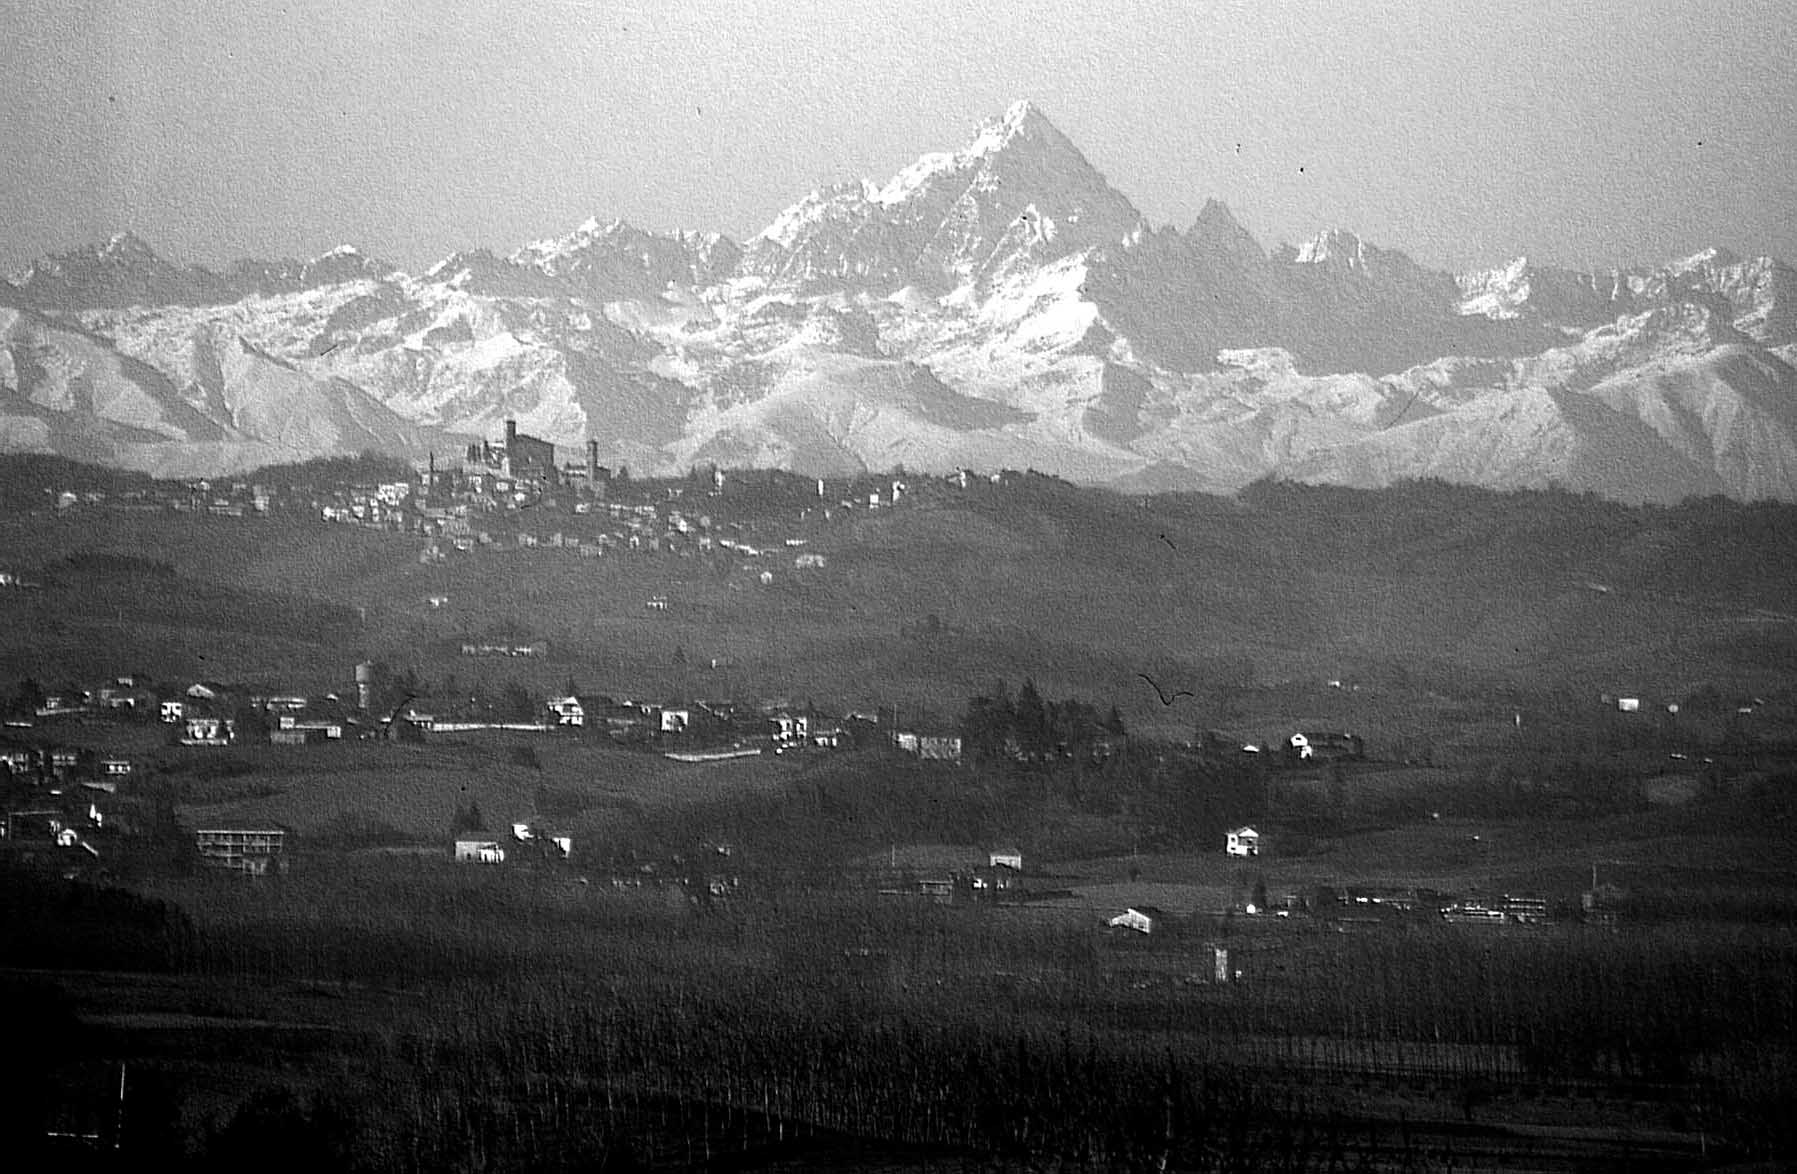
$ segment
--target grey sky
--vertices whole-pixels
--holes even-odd
[[[1663,260],[1710,244],[1797,261],[1797,5],[1778,0],[1703,5],[1665,2],[1171,3],[962,0],[808,3],[801,0],[293,0],[283,3],[163,0],[10,0],[0,66],[0,266],[131,228],[172,259],[213,264],[244,256],[313,255],[345,241],[412,268],[463,246],[508,250],[596,216],[658,229],[715,229],[743,239],[819,184],[863,176],[882,181],[920,153],[953,148],[1018,97],[1030,97],[1153,222],[1188,225],[1208,196],[1221,197],[1268,247],[1339,225],[1437,266],[1493,265],[1519,253],[1581,267]]]

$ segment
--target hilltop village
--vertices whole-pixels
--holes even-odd
[[[440,562],[461,554],[519,549],[554,549],[579,557],[644,554],[734,559],[754,574],[814,570],[826,565],[823,556],[804,551],[808,539],[830,524],[987,485],[1002,485],[1039,474],[1010,471],[982,474],[964,470],[943,477],[903,472],[819,479],[775,470],[727,471],[711,464],[680,478],[633,479],[628,469],[599,465],[597,442],[589,442],[585,461],[557,464],[554,445],[524,433],[509,419],[502,440],[471,443],[456,463],[431,461],[407,475],[334,484],[313,472],[283,480],[277,472],[253,478],[200,479],[117,490],[55,490],[51,500],[57,513],[163,511],[242,519],[307,516],[323,521],[427,540],[420,562]]]

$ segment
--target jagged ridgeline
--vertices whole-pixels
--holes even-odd
[[[503,255],[461,251],[414,275],[345,247],[308,261],[241,261],[220,273],[168,261],[130,234],[36,262],[0,291],[0,447],[170,474],[208,475],[312,457],[372,451],[415,460],[497,434],[504,419],[575,454],[595,439],[604,462],[655,475],[706,462],[831,474],[901,465],[927,471],[1026,465],[1088,484],[1229,492],[1265,475],[1368,488],[1422,476],[1499,489],[1560,486],[1626,501],[1674,501],[1693,494],[1797,501],[1797,275],[1783,262],[1708,250],[1654,267],[1585,274],[1522,258],[1486,271],[1450,275],[1337,229],[1269,253],[1216,201],[1187,228],[1151,226],[1036,106],[1020,102],[955,151],[925,155],[883,184],[864,181],[810,193],[744,244],[710,233],[657,234],[598,220]]]

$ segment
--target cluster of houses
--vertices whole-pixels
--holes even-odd
[[[271,485],[241,480],[196,479],[184,482],[154,482],[146,486],[114,491],[98,490],[47,490],[58,514],[68,514],[86,510],[98,510],[116,513],[156,513],[171,512],[219,517],[248,518],[267,516],[278,508],[277,492]]]
[[[0,781],[8,785],[0,832],[8,853],[25,844],[65,863],[71,850],[97,858],[102,804],[145,771],[146,762],[85,746],[56,744],[56,733],[95,722],[161,726],[171,746],[202,749],[257,743],[288,746],[365,741],[422,742],[437,734],[495,728],[595,736],[684,759],[823,751],[883,744],[924,759],[951,764],[959,760],[959,737],[892,729],[874,713],[851,711],[836,717],[780,701],[648,702],[591,694],[554,695],[541,702],[535,720],[493,720],[493,715],[434,710],[429,701],[409,696],[394,706],[383,701],[375,664],[356,665],[352,690],[315,696],[293,691],[201,681],[167,684],[138,673],[36,695],[30,705],[15,704],[0,735]],[[287,870],[287,836],[280,828],[205,828],[193,834],[199,862],[231,872],[258,875]],[[508,841],[472,836],[454,847],[456,860],[483,862],[569,858],[573,846],[566,835],[519,824]]]
[[[864,869],[869,884],[879,895],[890,898],[914,898],[945,905],[1005,902],[1023,897],[1024,855],[1013,846],[998,846],[985,851],[947,846],[912,845],[903,847],[894,846],[884,858],[867,861]]]
[[[687,752],[694,747],[711,747],[721,755],[769,752],[774,754],[888,744],[900,751],[928,762],[959,763],[962,741],[959,735],[933,734],[883,726],[877,714],[858,710],[832,716],[781,701],[702,700],[687,702],[648,702],[597,694],[572,694],[548,698],[545,707],[549,728],[602,736],[626,744],[675,746],[668,756],[689,759],[708,757]]]
[[[35,786],[56,787],[64,785],[78,785],[92,790],[110,793],[116,791],[119,780],[129,779],[137,765],[128,756],[100,753],[89,748],[27,744],[0,736],[0,773],[10,780]]]
[[[824,555],[801,549],[808,539],[792,531],[865,511],[893,508],[912,492],[907,479],[863,477],[837,483],[782,474],[730,474],[716,468],[684,478],[636,481],[599,464],[597,441],[588,441],[585,462],[557,463],[554,444],[518,431],[516,420],[507,420],[503,439],[468,444],[461,467],[438,469],[435,459],[412,480],[341,487],[312,503],[322,520],[412,535],[428,540],[419,561],[434,564],[459,553],[514,549],[557,550],[584,557],[637,553],[740,560],[758,576],[772,576],[783,564],[792,572],[818,570],[827,563]]]
[[[365,662],[354,667],[354,691],[316,695],[208,681],[164,685],[141,675],[121,676],[94,688],[72,687],[46,694],[14,724],[47,728],[87,718],[155,721],[168,728],[170,744],[192,747],[219,747],[256,742],[293,746],[365,739],[419,743],[436,733],[499,729],[600,735],[623,744],[690,750],[701,747],[786,753],[801,750],[830,750],[886,743],[925,761],[957,763],[961,756],[961,737],[885,726],[876,713],[852,710],[836,716],[780,700],[645,701],[600,694],[553,695],[544,700],[534,719],[521,713],[500,718],[461,711],[453,699],[406,697],[391,708],[379,707],[375,664]],[[135,768],[128,758],[20,745],[0,748],[0,762],[20,776],[124,778]],[[540,655],[539,644],[489,640],[467,646],[476,653]]]
[[[367,681],[358,680],[359,697],[352,701],[333,694],[316,697],[229,685],[213,681],[165,685],[137,675],[119,677],[95,689],[72,688],[46,694],[30,716],[50,728],[60,721],[88,717],[152,719],[169,728],[171,742],[181,746],[222,747],[249,740],[253,722],[258,740],[291,745],[369,736],[419,741],[430,720],[407,709],[384,715],[367,714]],[[116,777],[131,774],[131,762],[121,758],[96,758],[95,766],[99,774]],[[359,678],[368,666],[358,668]]]
[[[877,476],[824,479],[770,471],[730,472],[714,468],[683,477],[636,480],[598,464],[598,442],[588,441],[585,462],[558,463],[554,444],[519,431],[515,420],[507,420],[503,439],[469,444],[458,467],[439,467],[434,454],[425,468],[395,480],[302,488],[241,479],[159,482],[122,492],[50,490],[59,512],[93,509],[191,512],[238,519],[296,515],[423,539],[420,562],[442,562],[459,553],[525,549],[555,550],[582,557],[641,553],[733,562],[765,585],[779,575],[816,573],[827,565],[828,555],[805,548],[822,525],[986,484],[1006,484],[1020,473]]]

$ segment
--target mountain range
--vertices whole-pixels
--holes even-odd
[[[1587,274],[1519,259],[1489,271],[1445,274],[1340,229],[1268,252],[1215,200],[1185,229],[1152,226],[1035,106],[1021,101],[955,151],[925,155],[880,186],[866,181],[811,192],[746,243],[709,233],[660,234],[598,220],[508,254],[461,251],[414,275],[346,246],[309,261],[241,261],[221,272],[169,262],[132,234],[39,260],[0,286],[0,451],[48,452],[166,475],[220,475],[270,463],[373,450],[417,459],[502,433],[505,419],[578,455],[591,438],[607,463],[650,474],[704,465],[775,466],[823,476],[870,469],[1026,468],[1129,490],[1233,491],[1263,476],[1370,487],[1421,477],[1499,488],[1558,486],[1627,501],[1674,501],[1694,494],[1797,501],[1797,271],[1780,261],[1709,250],[1656,267]]]

